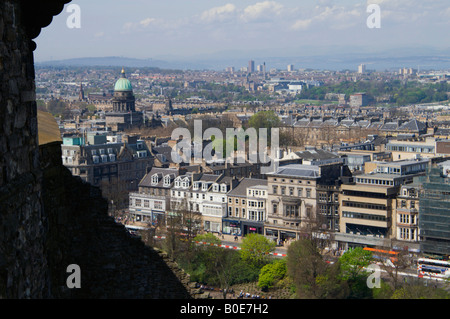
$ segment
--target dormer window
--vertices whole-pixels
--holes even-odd
[[[226,192],[227,190],[227,186],[225,185],[221,185],[221,192]]]
[[[164,178],[164,186],[166,187],[170,185],[170,177],[168,176]]]
[[[152,185],[156,185],[158,182],[158,175],[156,174],[154,175],[153,175],[151,179],[151,183]]]
[[[199,184],[197,181],[195,184],[194,182],[193,189],[194,190],[198,190],[199,188]]]

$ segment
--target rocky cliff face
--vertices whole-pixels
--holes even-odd
[[[0,298],[191,298],[187,287],[188,277],[161,255],[128,234],[124,227],[115,223],[107,214],[107,205],[99,190],[71,175],[61,162],[60,142],[50,142],[38,146],[38,127],[35,98],[33,51],[36,47],[31,40],[39,34],[40,28],[49,24],[53,15],[60,12],[67,0],[30,1],[16,0],[5,0],[0,2],[0,199]],[[70,289],[65,283],[69,275],[67,267],[73,264],[79,265],[81,272],[80,280],[81,288]]]

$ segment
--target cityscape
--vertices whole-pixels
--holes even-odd
[[[384,66],[351,56],[339,66],[325,63],[321,68],[302,62],[302,57],[249,55],[214,60],[195,61],[145,59],[140,56],[99,55],[93,59],[83,55],[46,59],[38,37],[33,77],[26,76],[34,91],[28,120],[12,115],[13,103],[27,103],[26,89],[11,79],[29,71],[22,65],[12,72],[1,55],[2,87],[1,101],[5,123],[2,127],[2,149],[0,243],[0,298],[66,298],[223,299],[259,300],[300,299],[444,299],[450,298],[450,66],[446,55],[405,58],[384,56]],[[202,12],[199,21],[217,19],[226,24],[271,20],[260,12],[283,15],[291,1],[264,1],[241,10],[232,4]],[[34,285],[21,272],[6,248],[12,242],[17,251],[30,244],[47,266],[34,280],[40,288],[22,288]],[[126,32],[141,33],[157,23],[169,28],[168,22],[150,19],[127,25]],[[296,30],[306,30],[316,19],[295,21]],[[197,314],[205,309],[200,306],[191,308],[182,306],[180,314]],[[9,0],[1,9],[22,8],[17,0]],[[20,253],[20,262],[34,264],[33,257]],[[31,238],[45,238],[41,245],[24,234],[38,230]],[[71,10],[66,10],[59,16],[64,22]],[[0,47],[16,52],[6,41]],[[75,5],[74,14],[88,5]],[[366,28],[379,28],[368,21]]]

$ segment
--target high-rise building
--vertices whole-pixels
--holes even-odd
[[[287,71],[292,72],[294,71],[294,65],[293,64],[289,64],[287,67]]]
[[[366,72],[366,68],[365,64],[360,64],[358,67],[358,73],[360,74],[364,74]]]
[[[250,60],[248,64],[248,71],[249,73],[253,73],[255,70],[255,62],[252,60]]]

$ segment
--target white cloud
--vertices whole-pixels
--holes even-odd
[[[149,18],[145,19],[139,22],[139,26],[140,25],[143,27],[147,27],[151,24],[157,23],[155,22],[158,21],[154,18]]]
[[[233,4],[229,3],[225,5],[220,7],[215,7],[205,11],[201,14],[201,20],[208,22],[219,21],[223,21],[232,17],[236,11],[236,6]]]
[[[359,23],[359,19],[365,12],[365,8],[363,9],[360,4],[357,4],[352,7],[336,6],[338,5],[328,6],[317,5],[314,9],[312,14],[302,19],[298,19],[291,24],[291,30],[304,30],[318,24],[335,29],[345,29],[353,26],[357,23]]]
[[[304,20],[299,20],[295,21],[293,25],[290,27],[294,30],[303,30],[308,29],[308,28],[312,22],[312,19],[306,19]]]
[[[122,32],[123,34],[133,32],[145,30],[152,26],[155,27],[160,27],[164,28],[167,27],[167,23],[163,20],[162,19],[150,18],[150,17],[142,20],[138,22],[128,22],[124,24],[122,28]]]
[[[284,7],[283,5],[277,2],[273,1],[263,1],[265,2],[260,2],[245,8],[241,16],[241,18],[245,21],[268,20],[272,19],[276,15],[280,15]]]

